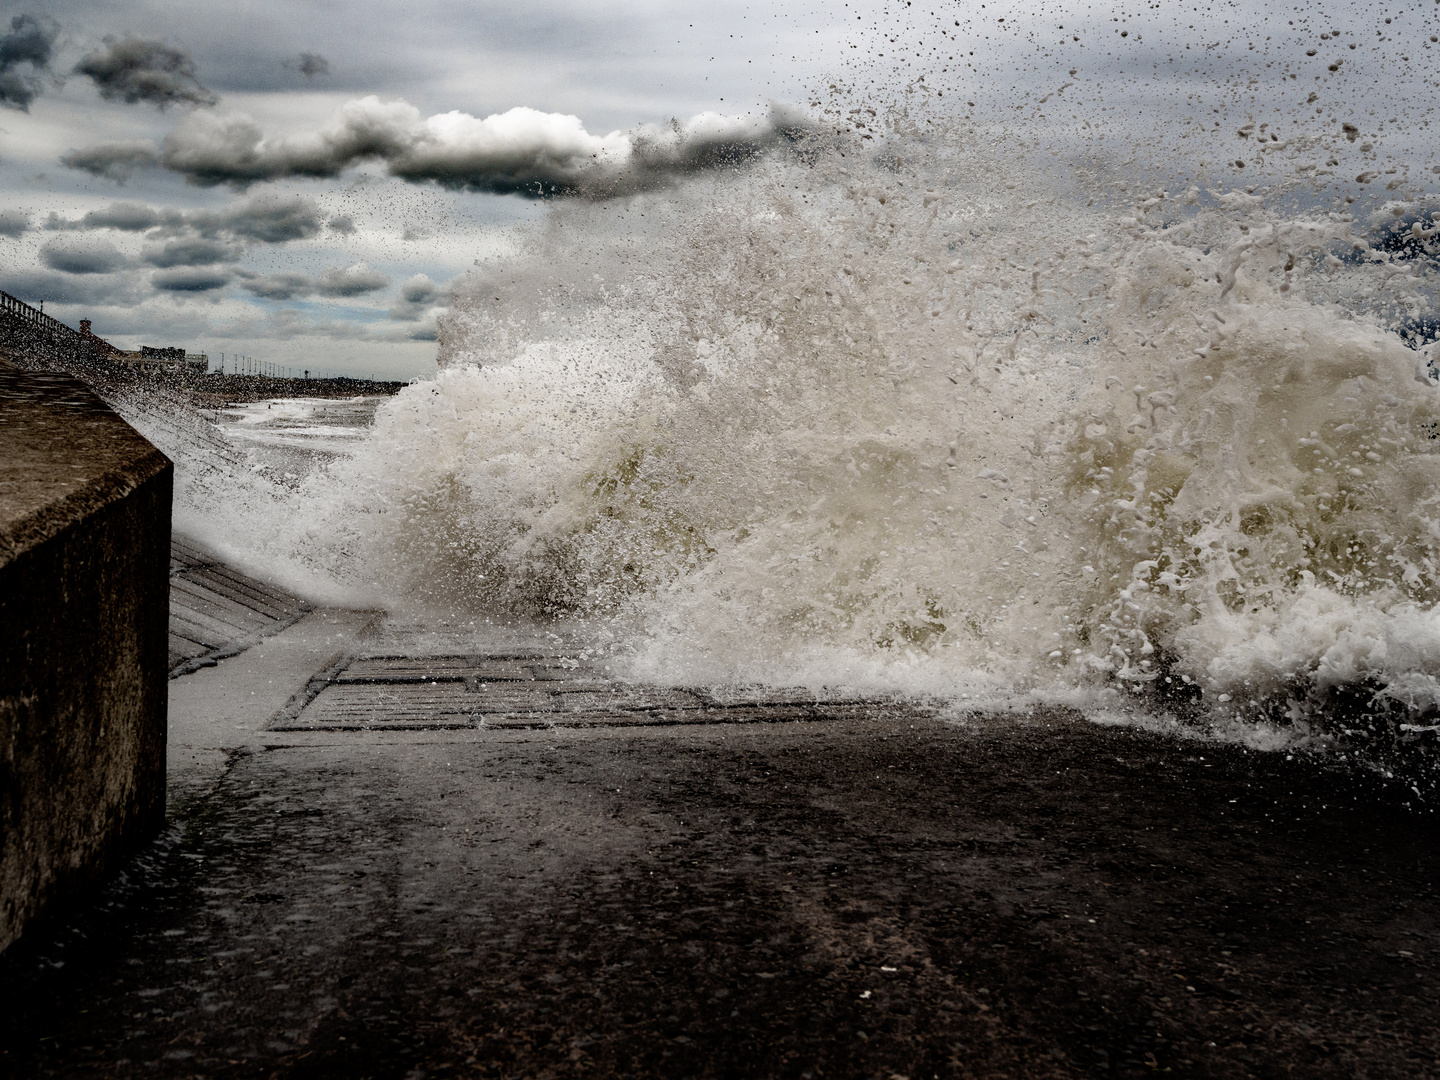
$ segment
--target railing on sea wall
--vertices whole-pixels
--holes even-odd
[[[32,306],[5,292],[0,291],[0,311],[29,323],[52,334],[71,336],[77,338],[84,337],[79,332]]]
[[[38,365],[63,370],[92,371],[99,365],[111,363],[121,356],[120,351],[102,338],[71,327],[10,294],[0,291],[0,346],[14,357],[23,357],[22,367]]]

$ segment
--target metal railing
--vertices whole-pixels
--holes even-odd
[[[7,314],[31,324],[39,329],[54,335],[66,335],[78,338],[83,336],[76,330],[6,292],[0,291],[0,313]]]
[[[10,294],[0,290],[0,343],[36,349],[54,359],[58,353],[90,364],[112,362],[128,363],[147,369],[160,365],[181,369],[193,364],[199,374],[209,370],[209,354],[190,354],[181,349],[151,349],[142,347],[142,354],[124,353],[103,339],[74,329]],[[375,381],[374,375],[369,379],[332,370],[258,361],[254,357],[233,355],[228,359],[221,352],[217,374],[299,380]],[[11,319],[22,324],[19,328]]]

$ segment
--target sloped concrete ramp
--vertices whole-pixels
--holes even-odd
[[[171,540],[170,571],[169,661],[171,679],[217,663],[218,659],[236,655],[297,621],[313,608],[307,602],[227,566],[196,542],[174,535]]]

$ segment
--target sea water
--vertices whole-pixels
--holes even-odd
[[[636,679],[845,687],[932,698],[956,712],[1064,702],[1097,716],[1362,759],[1431,788],[1430,750],[1440,718],[1440,416],[1433,347],[1440,209],[1428,171],[1386,165],[1363,131],[1322,116],[1326,134],[1233,116],[1214,134],[1207,109],[1187,149],[1059,135],[1053,123],[831,82],[791,150],[623,198],[555,203],[511,253],[464,278],[442,326],[438,373],[382,405],[366,439],[305,474],[253,466],[181,480],[177,522],[312,595],[482,628],[522,620],[556,626]]]

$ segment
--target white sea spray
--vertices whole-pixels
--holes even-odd
[[[723,200],[706,184],[625,204],[558,209],[527,255],[480,274],[457,303],[438,380],[413,387],[383,409],[369,446],[337,476],[368,513],[361,574],[395,604],[507,616],[579,619],[625,649],[637,673],[666,679],[845,681],[928,693],[1009,695],[1090,685],[1142,690],[1193,684],[1211,697],[1299,707],[1329,685],[1367,679],[1416,703],[1435,654],[1427,613],[1435,599],[1436,401],[1423,356],[1380,321],[1339,302],[1394,266],[1332,256],[1354,233],[1327,213],[1268,209],[1258,198],[1158,199],[1115,213],[1005,193],[941,169],[888,170],[784,163],[726,184]]]
[[[897,106],[832,83],[824,108],[837,135],[621,199],[559,202],[510,250],[462,280],[442,325],[439,373],[384,404],[365,443],[310,473],[285,477],[254,463],[229,484],[184,477],[180,519],[246,564],[323,595],[460,626],[543,620],[638,678],[677,683],[767,682],[925,696],[953,714],[1049,705],[1272,747],[1339,745],[1361,730],[1404,741],[1426,738],[1440,708],[1440,416],[1433,368],[1438,205],[1421,182],[1371,168],[1337,188],[1342,156],[1376,154],[1353,125],[1324,135],[1247,123],[1234,132],[1189,122],[1153,155],[1096,134],[1083,147],[1046,118],[1000,123],[910,95]],[[1248,148],[1220,180],[1176,166],[1176,154],[1216,159],[1224,137]],[[1314,94],[1282,82],[1308,117]]]

